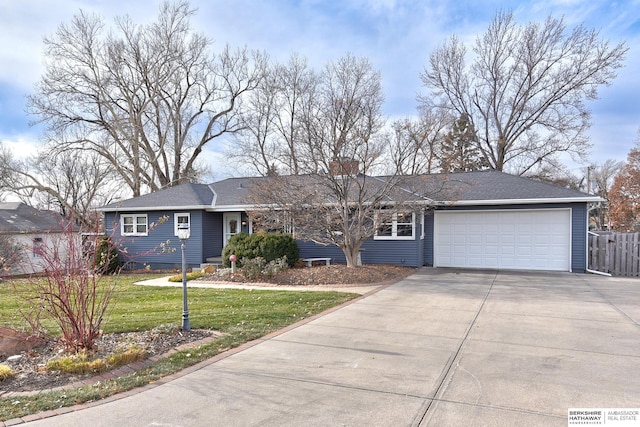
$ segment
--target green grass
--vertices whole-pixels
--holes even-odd
[[[55,392],[49,392],[27,397],[0,398],[0,421],[19,417],[38,412],[95,400],[153,382],[160,378],[211,357],[221,352],[235,347],[352,299],[359,295],[336,292],[312,292],[189,288],[188,293],[191,328],[196,329],[211,329],[224,332],[225,336],[211,343],[186,351],[178,352],[153,364],[144,370],[93,386]],[[149,330],[160,325],[170,323],[181,324],[182,308],[182,288],[138,286],[132,283],[155,276],[123,275],[118,277],[108,316],[103,326],[105,333]],[[20,329],[24,327],[24,322],[18,312],[18,307],[25,307],[21,296],[30,290],[28,282],[22,281],[13,286],[5,282],[0,284],[0,325]],[[47,328],[53,333],[53,323],[47,323]]]

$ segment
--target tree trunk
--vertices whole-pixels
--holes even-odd
[[[347,264],[347,267],[351,268],[354,267],[358,267],[358,256],[361,248],[361,244],[357,244],[353,246],[347,246],[342,248],[343,252],[344,252]]]

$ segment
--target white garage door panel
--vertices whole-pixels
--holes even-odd
[[[505,211],[463,211],[436,212],[434,228],[434,265],[444,267],[464,267],[570,271],[570,237],[571,223],[570,210],[565,209],[549,210]]]

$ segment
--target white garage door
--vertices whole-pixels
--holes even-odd
[[[551,210],[470,211],[436,211],[434,221],[434,266],[445,267],[489,268],[501,269],[570,271],[570,242],[571,218],[569,209]]]

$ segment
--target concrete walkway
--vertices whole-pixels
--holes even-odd
[[[423,269],[412,276],[356,302],[167,383],[126,397],[27,424],[34,426],[462,426],[566,426],[568,408],[640,408],[640,280],[614,279],[591,275],[477,272],[462,272],[446,269]]]
[[[230,289],[247,289],[274,290],[313,291],[336,291],[361,294],[366,294],[381,287],[381,285],[376,285],[368,286],[364,285],[354,286],[334,286],[330,285],[316,286],[287,286],[263,284],[259,285],[253,284],[222,282],[213,282],[197,280],[192,280],[187,283],[188,288],[207,288]],[[169,281],[170,276],[136,282],[135,285],[150,286],[159,286],[182,287],[182,282],[173,282]]]

